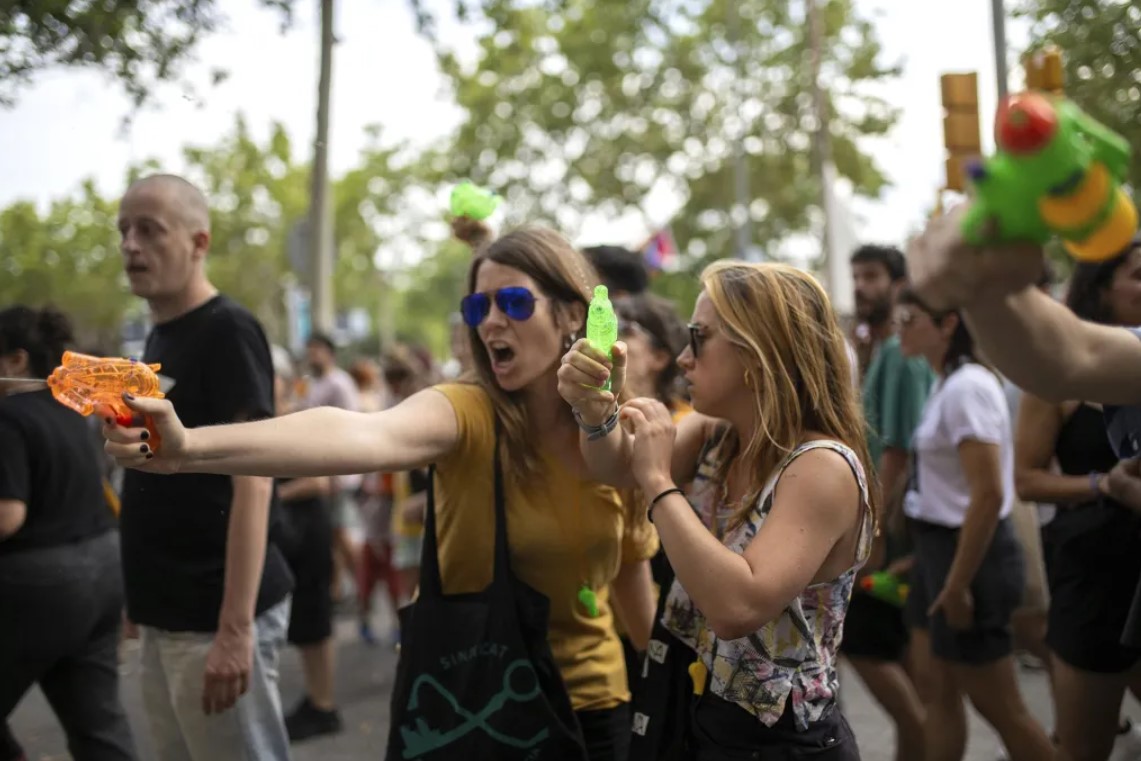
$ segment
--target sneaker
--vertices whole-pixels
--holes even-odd
[[[338,733],[342,730],[342,723],[338,710],[325,711],[314,706],[306,696],[290,714],[285,717],[285,724],[291,742],[297,742],[319,736]]]
[[[1141,725],[1134,724],[1128,719],[1123,718],[1121,727],[1118,733],[1111,753],[1107,761],[1136,761],[1141,758]]]
[[[366,645],[371,646],[376,646],[378,643],[377,637],[373,631],[371,625],[366,618],[359,621],[359,636]]]

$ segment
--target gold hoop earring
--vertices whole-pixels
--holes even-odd
[[[747,388],[753,389],[751,371],[747,368],[744,373],[744,382]]]

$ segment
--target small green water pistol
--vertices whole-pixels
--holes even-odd
[[[586,325],[586,332],[587,338],[593,347],[604,353],[612,360],[612,348],[618,337],[617,315],[611,302],[608,297],[608,288],[604,285],[597,285],[594,290],[593,297],[589,307]],[[605,391],[611,391],[611,379],[607,378],[601,389]]]
[[[501,197],[490,191],[479,187],[467,180],[455,186],[450,196],[450,211],[454,217],[465,217],[479,221],[487,219],[497,208],[501,201]]]
[[[873,597],[897,607],[903,607],[906,602],[909,591],[909,585],[896,576],[886,571],[878,571],[862,578],[860,585],[862,589]]]

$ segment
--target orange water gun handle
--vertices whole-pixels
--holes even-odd
[[[139,426],[144,427],[148,432],[148,438],[145,442],[153,452],[157,453],[161,445],[161,437],[152,419],[148,416],[138,416],[125,403],[120,402],[111,406],[116,424],[123,427],[132,427]]]
[[[48,385],[57,401],[84,416],[109,413],[118,425],[131,427],[142,424],[149,433],[146,443],[151,450],[157,452],[162,443],[152,420],[146,418],[136,421],[135,413],[122,398],[124,394],[153,398],[165,398],[157,372],[162,367],[158,364],[146,364],[133,359],[96,357],[68,351],[63,354],[61,365],[54,370],[47,380]]]

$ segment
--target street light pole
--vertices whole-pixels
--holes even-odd
[[[312,170],[310,220],[311,272],[312,320],[314,329],[328,333],[334,328],[335,314],[333,281],[334,261],[333,251],[334,237],[332,226],[332,201],[330,197],[328,159],[330,100],[334,38],[334,0],[321,0],[321,45],[317,119]]]
[[[732,218],[734,226],[736,256],[743,260],[748,259],[751,243],[748,164],[743,145],[745,134],[744,108],[746,81],[744,46],[741,40],[741,19],[737,1],[732,0],[726,5],[729,16],[727,25],[728,39],[733,49],[734,61],[734,91],[739,120],[737,133],[729,136],[733,144],[733,170],[734,200]]]
[[[1005,15],[1004,0],[992,0],[992,9],[993,31],[998,99],[1003,99],[1008,93],[1008,74],[1006,52]]]

